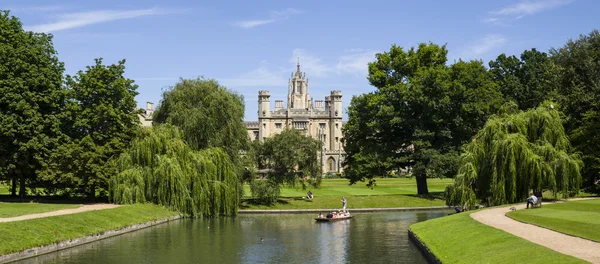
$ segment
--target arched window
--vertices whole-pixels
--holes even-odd
[[[328,171],[335,171],[335,159],[333,157],[329,157],[327,162],[328,166]]]

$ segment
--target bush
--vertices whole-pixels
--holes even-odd
[[[280,195],[280,190],[279,186],[275,182],[268,180],[255,180],[250,183],[250,188],[252,196],[255,200],[262,204],[271,205],[275,203],[278,199]]]

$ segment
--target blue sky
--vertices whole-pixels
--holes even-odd
[[[322,99],[332,90],[343,90],[344,108],[348,106],[352,96],[373,91],[366,79],[367,63],[373,60],[375,53],[387,51],[392,43],[409,48],[421,42],[447,43],[450,60],[482,59],[486,64],[500,54],[518,55],[524,50],[534,48],[544,51],[561,46],[568,40],[600,27],[598,13],[600,2],[592,0],[537,0],[527,1],[513,0],[491,1],[353,1],[180,1],[137,0],[129,1],[56,1],[0,0],[0,9],[10,9],[12,14],[19,17],[27,30],[53,33],[60,60],[64,62],[68,74],[73,74],[91,64],[94,58],[103,57],[106,64],[126,58],[127,77],[134,79],[139,86],[138,105],[145,108],[145,101],[159,102],[164,89],[175,84],[179,78],[194,78],[200,76],[217,79],[222,84],[244,95],[246,106],[246,120],[256,120],[258,90],[271,90],[272,100],[286,98],[287,80],[295,69],[297,56],[308,78],[311,96],[316,100]]]

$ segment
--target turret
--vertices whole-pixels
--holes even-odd
[[[270,106],[270,92],[266,90],[259,91],[258,101],[259,105],[258,107],[259,127],[259,139],[262,140],[269,135],[269,119],[271,115]]]

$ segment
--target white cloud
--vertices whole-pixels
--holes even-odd
[[[228,87],[235,87],[258,86],[287,86],[287,79],[284,77],[285,75],[284,71],[280,69],[274,69],[263,62],[258,68],[244,74],[238,77],[234,78],[225,78],[220,80],[219,82]]]
[[[272,11],[269,19],[260,19],[250,20],[238,21],[233,23],[234,26],[247,29],[268,24],[287,19],[292,15],[297,14],[303,13],[303,11],[292,8],[288,8],[283,10],[277,11]]]
[[[327,63],[322,59],[302,49],[294,49],[291,56],[284,67],[270,64],[266,61],[262,61],[258,68],[234,78],[223,78],[219,79],[221,83],[228,87],[246,87],[250,86],[257,87],[267,87],[272,86],[283,87],[287,87],[288,81],[291,76],[296,70],[296,64],[300,57],[300,70],[306,73],[308,78],[315,77],[322,80],[333,75],[338,75],[353,74],[366,76],[369,62],[374,61],[375,51],[365,51],[358,53],[347,54],[337,57],[332,63]]]
[[[145,16],[163,14],[168,13],[154,8],[152,9],[146,9],[122,11],[116,10],[104,10],[84,12],[69,13],[58,16],[57,21],[49,23],[29,26],[24,27],[27,30],[37,32],[54,32],[73,28],[82,27],[88,25],[117,20],[126,19],[130,19]]]
[[[488,34],[481,39],[473,45],[467,47],[466,53],[471,54],[469,55],[479,56],[502,46],[507,42],[506,38],[500,35],[492,34]]]
[[[506,16],[516,16],[518,19],[526,15],[531,15],[542,11],[552,9],[564,5],[570,4],[574,0],[537,0],[535,1],[521,1],[512,5],[506,7],[499,10],[494,11],[490,12],[495,15]]]
[[[253,28],[257,26],[263,25],[275,22],[275,20],[271,19],[269,20],[256,20],[240,21],[235,23],[236,26],[243,28]]]
[[[292,51],[292,55],[288,61],[295,64],[300,60],[301,72],[309,72],[311,76],[323,77],[334,71],[333,68],[323,63],[321,59],[318,57],[310,54],[303,49],[295,49]]]
[[[374,61],[376,52],[372,51],[368,51],[349,55],[346,55],[339,57],[336,69],[338,73],[351,73],[359,75],[368,76],[368,63]]]

